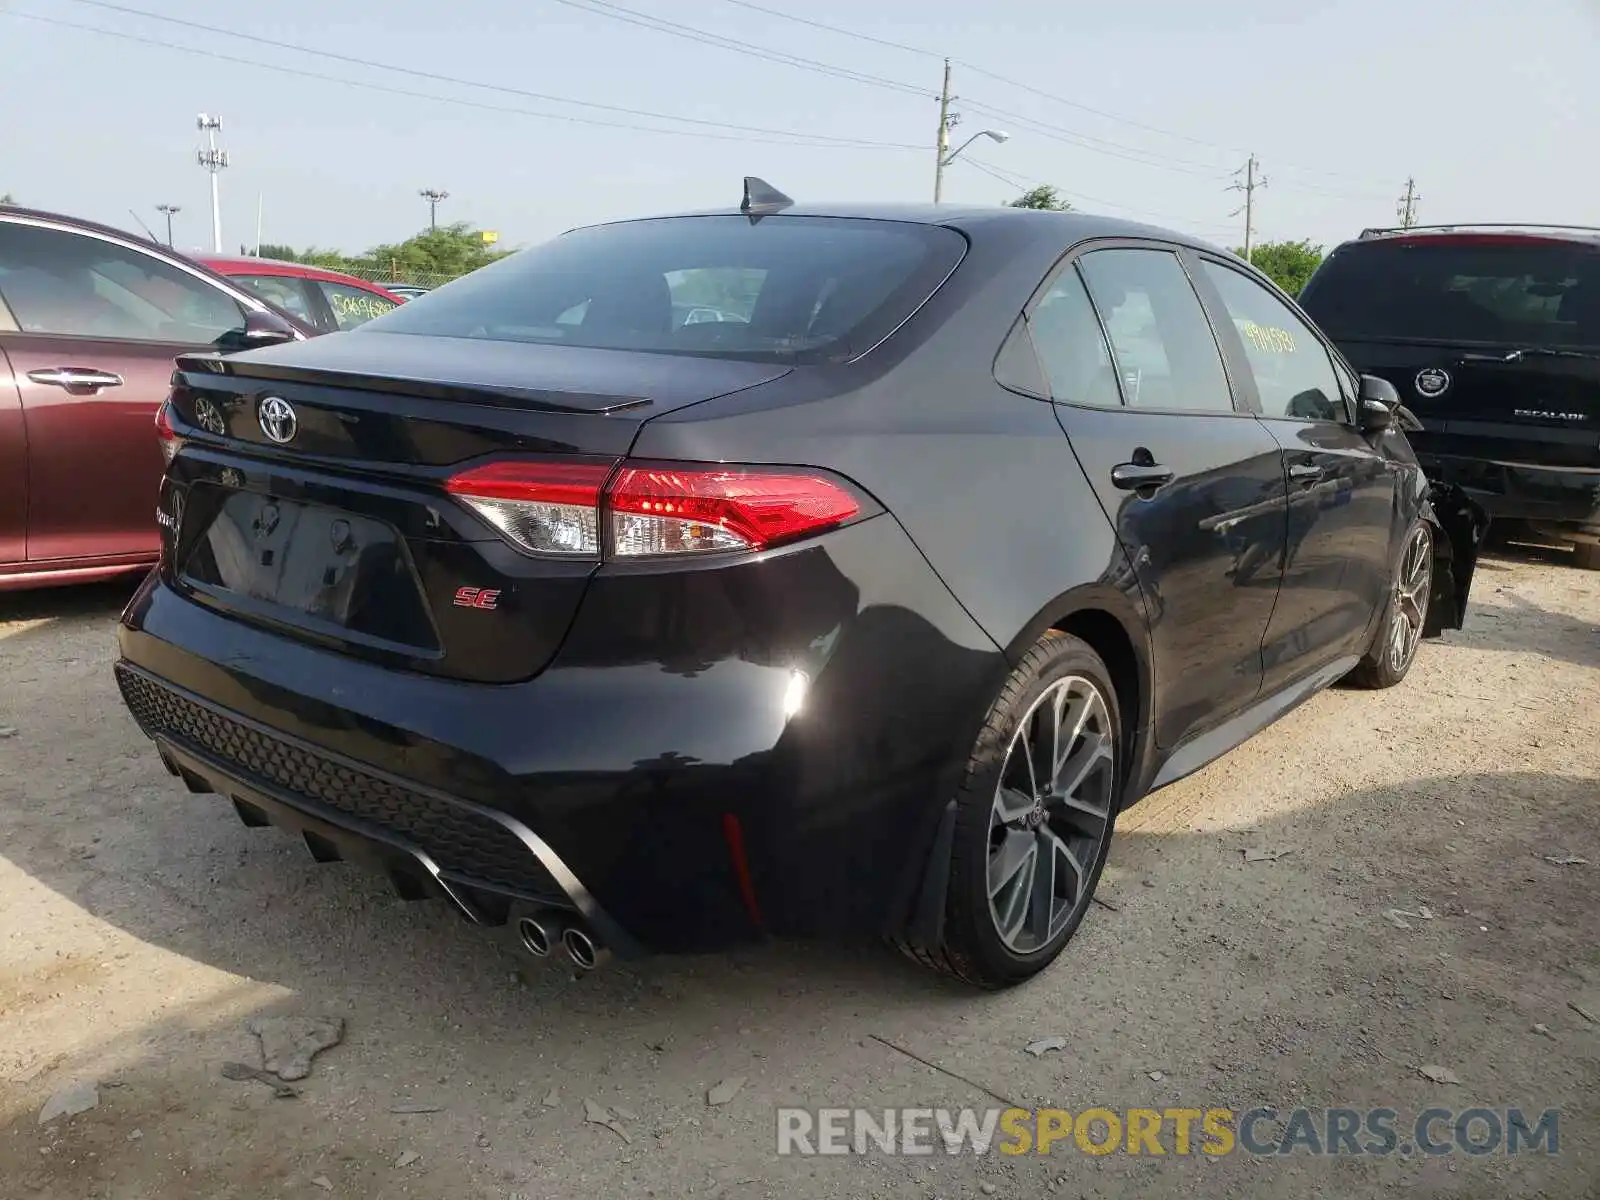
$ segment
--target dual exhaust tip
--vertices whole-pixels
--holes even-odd
[[[610,951],[580,926],[547,916],[522,916],[518,922],[518,932],[521,943],[530,955],[542,959],[550,957],[558,946],[564,951],[574,966],[584,971],[590,971],[603,964],[610,956]]]

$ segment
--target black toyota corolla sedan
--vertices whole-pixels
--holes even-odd
[[[1010,209],[801,207],[752,180],[741,210],[598,225],[506,259],[344,334],[237,355],[182,358],[159,427],[171,460],[158,505],[164,556],[124,613],[117,675],[129,708],[188,787],[228,798],[244,821],[293,830],[317,858],[376,862],[407,897],[441,893],[475,922],[516,921],[528,950],[591,965],[606,954],[705,948],[765,936],[882,934],[928,964],[985,987],[1017,983],[1049,964],[1084,917],[1121,807],[1216,758],[1336,679],[1383,687],[1400,682],[1424,638],[1461,623],[1483,518],[1455,492],[1430,490],[1408,449],[1393,388],[1358,376],[1285,296],[1233,256],[1169,232],[1105,218]]]

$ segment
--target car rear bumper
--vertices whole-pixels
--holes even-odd
[[[1419,450],[1418,459],[1429,479],[1458,485],[1493,518],[1525,520],[1571,527],[1573,533],[1600,536],[1600,469],[1555,468],[1449,455],[1428,454]]]
[[[707,948],[770,933],[884,932],[902,915],[965,749],[1004,670],[1003,656],[960,608],[890,517],[834,532],[789,556],[677,576],[679,584],[713,591],[675,597],[684,607],[625,628],[621,614],[636,612],[641,575],[597,576],[561,651],[541,676],[520,685],[465,684],[386,668],[298,642],[191,603],[153,574],[124,613],[117,675],[130,709],[189,787],[228,796],[249,822],[279,824],[303,836],[314,855],[375,861],[403,887],[445,892],[473,920],[500,921],[515,904],[577,911],[618,952]],[[766,598],[778,611],[768,624],[741,610]],[[778,580],[787,595],[763,595]]]

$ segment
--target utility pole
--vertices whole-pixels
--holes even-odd
[[[1243,214],[1245,218],[1244,241],[1244,257],[1247,262],[1251,261],[1254,242],[1254,193],[1257,189],[1264,188],[1268,182],[1264,176],[1259,175],[1260,164],[1252,152],[1246,164],[1236,175],[1243,174],[1243,181],[1232,184],[1227,190],[1242,191],[1245,197],[1245,202],[1241,209],[1234,212],[1233,216]]]
[[[210,171],[213,236],[213,251],[219,255],[222,251],[222,241],[218,173],[229,165],[227,152],[217,148],[216,137],[221,128],[221,121],[219,117],[202,113],[197,117],[197,128],[206,133],[208,145],[197,153],[198,164]]]
[[[430,209],[430,231],[436,231],[437,227],[436,217],[438,204],[449,197],[449,193],[441,189],[423,189],[418,193],[421,197],[428,201]]]
[[[181,206],[163,203],[156,206],[158,211],[165,215],[166,221],[169,248],[173,248],[174,244],[173,237],[173,216],[181,210]]]
[[[942,195],[942,184],[946,158],[949,150],[949,131],[953,122],[949,107],[953,98],[950,93],[951,77],[951,61],[946,57],[943,69],[943,82],[940,98],[938,131],[936,139],[936,168],[933,198],[935,203],[940,202]]]
[[[1403,228],[1410,228],[1416,225],[1417,219],[1417,205],[1421,198],[1415,191],[1414,179],[1408,177],[1405,194],[1397,201],[1397,214]]]

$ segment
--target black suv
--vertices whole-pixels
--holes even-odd
[[[1537,536],[1574,543],[1576,565],[1600,570],[1600,228],[1495,225],[1365,230],[1359,239],[1339,246],[1308,282],[1299,300],[1358,370],[1390,379],[1424,427],[1408,435],[1429,478],[1459,484],[1500,521],[1525,523]]]

